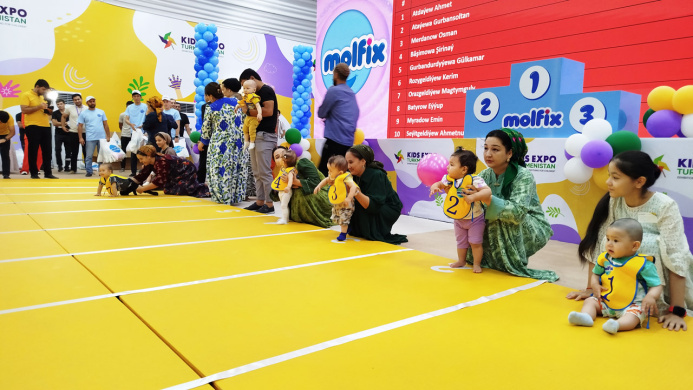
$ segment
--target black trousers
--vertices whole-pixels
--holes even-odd
[[[3,177],[10,177],[10,158],[11,142],[12,141],[8,140],[0,145],[0,157],[2,164],[2,169]],[[6,136],[0,136],[4,138]]]
[[[323,147],[320,163],[317,169],[326,177],[328,176],[328,172],[327,165],[329,158],[334,155],[340,155],[344,156],[348,150],[352,146],[346,146],[338,143],[330,139],[326,138],[326,141]]]
[[[76,173],[77,169],[79,146],[79,138],[78,133],[69,132],[65,134],[65,140],[66,158],[65,169],[66,171],[70,170]]]
[[[207,145],[199,154],[200,158],[199,159],[199,163],[197,175],[198,181],[200,183],[204,183],[206,178],[207,153],[208,151],[207,149],[209,145]]]
[[[137,171],[138,159],[137,159],[135,154],[131,153],[130,157],[131,171],[131,175],[135,175]],[[121,137],[121,148],[126,155],[127,156],[126,148],[131,140],[131,137]],[[126,164],[125,159],[124,157],[121,163],[121,169],[125,169]]]
[[[19,131],[20,137],[19,135],[22,152],[23,151],[25,150],[25,135],[26,131],[25,129],[20,127]]]
[[[29,159],[29,171],[32,176],[37,176],[39,171],[37,164],[38,149],[41,148],[43,160],[43,169],[46,176],[52,175],[51,163],[52,159],[52,135],[51,126],[43,127],[34,125],[26,126],[26,135],[29,143],[28,147]]]
[[[55,127],[55,148],[56,160],[59,171],[63,168],[62,153],[62,148],[64,144],[65,150],[65,171],[69,170],[71,160],[67,138],[68,133],[67,133],[60,128]]]

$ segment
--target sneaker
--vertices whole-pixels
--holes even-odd
[[[61,168],[60,166],[58,169],[58,172],[62,172],[63,170],[62,166]]]
[[[55,176],[51,174],[52,175],[48,175],[44,176],[44,178],[53,179],[57,179],[59,178]]]
[[[8,174],[7,176],[3,176],[3,179],[10,179],[10,177]]]
[[[121,174],[123,172],[125,172],[125,170],[126,169],[122,168],[120,170]]]
[[[92,175],[92,173],[86,173],[85,176],[87,177],[91,177]]]
[[[137,174],[132,174],[132,173],[128,176],[131,177],[135,177],[136,175]]]
[[[255,211],[261,209],[262,206],[260,206],[256,203],[253,203],[249,206],[245,207],[246,210]]]
[[[40,176],[36,175],[31,175],[31,179],[40,179]]]
[[[77,174],[77,171],[71,171],[70,174]]]
[[[26,175],[29,174],[25,171],[22,171],[21,174],[22,175]]]
[[[275,211],[274,207],[269,207],[266,205],[262,205],[258,210],[257,208],[257,212],[265,214],[269,213],[273,213]]]

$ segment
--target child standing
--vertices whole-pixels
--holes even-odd
[[[437,192],[445,192],[446,196],[444,204],[444,213],[454,219],[454,227],[457,243],[458,261],[448,265],[452,268],[460,268],[465,266],[468,249],[471,245],[473,257],[473,273],[482,273],[481,262],[483,254],[483,234],[485,226],[484,212],[481,202],[489,203],[492,194],[491,190],[482,178],[474,175],[478,159],[471,151],[458,147],[450,157],[447,173],[440,182],[435,183],[431,188],[429,196]]]
[[[328,176],[313,190],[316,195],[324,185],[329,184],[330,188],[328,192],[328,197],[333,206],[332,214],[331,218],[334,223],[340,225],[341,229],[341,233],[337,238],[338,241],[345,241],[347,234],[350,221],[355,209],[354,198],[358,193],[359,189],[358,185],[354,181],[352,175],[347,171],[348,165],[344,156],[338,155],[334,155],[329,158],[327,165],[328,171]]]
[[[261,99],[256,93],[257,85],[254,80],[246,80],[243,85],[244,91],[243,99],[239,101],[236,110],[241,109],[246,113],[255,106],[257,113],[257,117],[252,117],[248,114],[246,117],[243,124],[244,142],[244,146],[250,150],[255,149],[256,130],[262,118],[262,108],[259,104]]]
[[[643,235],[642,227],[636,219],[624,218],[615,221],[606,229],[606,251],[599,255],[590,279],[590,285],[597,294],[585,300],[581,312],[570,312],[568,319],[571,324],[582,326],[592,326],[598,312],[605,317],[612,317],[602,326],[603,330],[611,334],[634,329],[658,310],[656,303],[663,290],[652,256],[638,255]]]
[[[295,165],[296,167],[297,157],[294,151],[290,149],[286,150],[282,148],[277,148],[274,153],[275,163],[280,169],[280,172],[276,178],[272,181],[271,188],[277,191],[280,200],[282,212],[280,219],[275,224],[287,224],[289,220],[289,204],[292,194],[292,187],[294,178],[296,174]],[[286,177],[286,181],[282,180]]]
[[[128,178],[113,174],[113,170],[110,164],[103,163],[99,167],[99,174],[100,178],[98,186],[97,192],[94,196],[101,196],[104,185],[110,197],[118,196],[119,191],[127,186],[129,180]]]

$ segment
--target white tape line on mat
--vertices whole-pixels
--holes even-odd
[[[0,214],[0,217],[5,216],[28,215],[58,214],[71,213],[101,212],[108,211],[120,211],[143,210],[159,209],[176,208],[205,207],[223,206],[219,204],[210,204],[208,205],[200,205],[178,206],[163,206],[143,207],[133,208],[129,207],[110,209],[101,209],[79,210],[58,211],[38,212],[30,212],[6,214]]]
[[[196,380],[170,387],[163,390],[187,390],[202,386],[218,380],[226,379],[259,369],[323,350],[329,348],[371,336],[432,318],[451,313],[464,308],[474,306],[508,296],[517,292],[527,290],[539,286],[547,281],[540,280],[535,282],[503,291],[486,297],[482,297],[475,300],[415,316],[348,335],[287,353],[262,360],[221,372]]]

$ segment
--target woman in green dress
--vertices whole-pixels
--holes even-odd
[[[484,160],[488,168],[479,173],[493,192],[485,214],[487,224],[484,233],[482,267],[499,270],[517,276],[556,281],[558,277],[555,272],[546,270],[536,270],[527,268],[528,258],[546,245],[553,233],[540,204],[533,175],[525,166],[524,158],[528,150],[522,134],[510,129],[492,130],[487,136],[484,145]],[[470,252],[467,258],[467,263],[474,264]],[[471,193],[478,192],[476,188],[471,188],[466,191]]]
[[[349,170],[354,177],[354,181],[360,188],[355,197],[355,210],[349,226],[351,236],[363,237],[370,240],[387,242],[393,244],[399,244],[407,242],[406,235],[391,234],[392,227],[399,217],[403,206],[397,194],[394,190],[381,163],[374,160],[374,152],[370,147],[363,145],[356,145],[348,150],[345,156]]]
[[[333,225],[331,218],[332,207],[328,198],[328,188],[324,186],[318,194],[313,194],[314,189],[324,178],[313,163],[308,159],[303,158],[298,160],[295,168],[298,175],[294,178],[292,187],[293,193],[290,202],[290,220],[296,222],[300,222],[314,225],[326,228]],[[278,146],[273,151],[273,160],[281,159],[284,153],[287,149],[282,146]],[[279,200],[274,190],[271,194],[271,198],[274,202]]]

